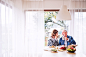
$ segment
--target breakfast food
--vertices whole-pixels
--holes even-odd
[[[58,51],[55,49],[50,50],[56,52]]]
[[[58,49],[58,47],[55,47],[55,49]]]
[[[55,48],[55,46],[51,45],[53,46],[48,46],[51,48]]]
[[[78,45],[70,45],[67,47],[73,47],[74,48]]]
[[[68,47],[67,51],[70,52],[74,53],[76,50],[76,48],[72,47]]]
[[[57,53],[57,50],[55,49],[51,49],[52,54],[53,53]]]
[[[62,47],[59,49],[66,50],[66,47]]]
[[[64,51],[60,49],[57,51],[59,51],[63,52]]]
[[[55,48],[58,49],[58,48],[59,47]]]

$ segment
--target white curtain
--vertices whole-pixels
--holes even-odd
[[[0,0],[0,57],[26,57],[25,50],[24,35],[25,35],[24,32],[24,24],[25,26],[24,19],[24,11],[22,9],[22,0],[12,0],[14,1],[10,0]],[[12,1],[12,5],[11,3]]]
[[[86,0],[76,0],[78,1],[74,0],[71,0],[71,3],[74,7],[75,8],[69,7],[73,9],[70,9],[70,11],[72,19],[70,25],[72,26],[70,28],[71,34],[74,38],[76,42],[76,44],[78,45],[77,48],[80,49],[76,51],[81,52],[85,54],[86,54],[86,50],[85,52],[86,48],[85,50],[86,44],[85,45],[86,41],[86,35],[85,37],[86,31],[85,33],[86,29],[86,11],[85,7],[86,3]]]
[[[39,1],[34,0],[36,1],[31,2],[33,1],[27,1],[26,7],[31,6],[33,5],[31,3],[35,2],[34,3],[35,7],[33,8],[29,8],[27,9],[29,10],[25,11],[25,16],[26,14],[25,18],[26,16],[25,25],[25,41],[26,53],[28,54],[27,57],[42,57],[43,52],[44,44],[45,41],[43,40],[45,39],[44,36],[44,12],[43,5],[43,1],[39,0]],[[30,5],[27,4],[30,3]]]
[[[0,28],[0,52],[0,57],[2,57],[2,32],[1,31],[2,31]],[[1,28],[2,28],[1,21],[1,2],[0,4],[0,27]]]
[[[13,35],[12,34],[13,38],[12,36],[13,40],[13,57],[26,57],[27,53],[26,55],[25,46],[25,35],[24,31],[25,33],[24,27],[25,29],[25,24],[24,20],[25,22],[24,16],[24,12],[22,6],[22,0],[13,0],[13,4],[14,2],[13,7],[13,21],[12,26],[13,24],[13,31],[12,29]]]
[[[44,4],[40,5],[39,3],[37,0],[37,5],[39,5],[41,6],[42,8],[38,8],[40,7],[39,6],[36,9],[36,11],[33,11],[25,12],[25,16],[26,14],[27,16],[26,15],[24,19],[24,13],[22,0],[0,0],[0,57],[41,57],[42,55],[42,53],[44,45],[44,10],[42,9],[43,8],[43,5]],[[12,2],[12,6],[11,7],[10,2]],[[33,10],[32,8],[31,10]],[[6,2],[7,1],[9,2]]]
[[[7,3],[4,1],[2,1],[0,0],[0,57],[11,57],[12,55],[12,6],[11,6]]]
[[[25,11],[25,16],[26,14],[25,18],[26,16],[25,25],[26,23],[25,30],[26,28],[25,33],[25,41],[26,51],[28,55],[26,56],[29,57],[42,57],[44,45],[44,38],[45,40],[44,35],[44,12],[43,7],[43,3],[42,1],[40,5],[40,1],[36,1],[36,0],[34,1],[34,5],[38,5],[33,8],[35,9],[31,8],[28,8],[28,11]],[[28,1],[27,4],[26,6],[28,6]],[[29,2],[30,4],[30,1]],[[40,9],[40,7],[41,7],[41,8]]]
[[[42,57],[43,48],[44,48],[44,14],[43,13],[44,13],[44,11],[26,11],[26,38],[25,39],[27,40],[25,41],[27,43],[27,52],[28,52],[28,55],[29,57]],[[27,41],[27,42],[26,41]]]

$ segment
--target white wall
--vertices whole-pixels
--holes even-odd
[[[44,9],[59,9],[63,5],[63,0],[44,0],[44,1],[36,1],[35,3],[34,1],[23,1],[23,8],[24,8],[24,10],[28,10],[28,9],[36,9],[36,8],[38,9],[38,8],[44,8]],[[78,1],[75,2],[76,1],[66,0],[64,1],[64,5],[67,5],[68,8],[76,8],[77,9],[77,8],[85,8],[86,9],[86,6],[83,6],[83,5],[86,5],[86,1],[78,2]],[[78,4],[78,5],[77,4]],[[43,5],[43,6],[42,6]],[[82,6],[83,6],[83,7]]]

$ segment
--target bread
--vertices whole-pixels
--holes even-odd
[[[55,48],[55,46],[51,45],[53,46],[48,46],[51,48]]]

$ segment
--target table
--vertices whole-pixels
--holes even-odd
[[[51,51],[43,51],[43,53],[42,57],[86,57],[86,55],[81,52],[77,50],[75,53],[70,53],[66,51],[60,52],[61,51],[57,51],[57,53],[51,53]]]

